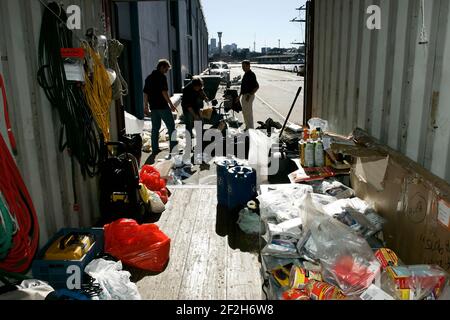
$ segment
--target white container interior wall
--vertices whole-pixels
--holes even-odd
[[[356,126],[366,130],[380,141],[401,152],[442,178],[450,182],[450,73],[450,34],[449,30],[450,0],[313,0],[315,4],[315,18],[313,98],[313,115],[328,119],[332,130],[342,134],[349,134]],[[381,30],[369,30],[366,24],[369,17],[367,10],[370,5],[378,5],[381,9]]]
[[[29,190],[37,212],[41,231],[40,244],[44,244],[50,236],[63,227],[77,227],[90,226],[99,215],[96,179],[83,180],[77,163],[75,162],[75,174],[76,188],[80,209],[77,213],[73,208],[74,202],[71,163],[67,150],[61,153],[58,148],[58,139],[60,131],[60,122],[58,114],[51,106],[37,82],[38,54],[38,44],[43,7],[39,1],[19,0],[1,0],[0,5],[0,53],[2,57],[0,69],[5,78],[12,124],[18,147],[17,163]],[[81,37],[87,29],[93,26],[103,32],[101,1],[83,0],[57,1],[65,5],[80,5],[82,17],[82,31],[76,32]],[[3,116],[3,106],[0,100],[0,126],[4,131]]]

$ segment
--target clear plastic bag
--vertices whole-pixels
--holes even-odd
[[[449,283],[447,283],[444,289],[442,294],[441,295],[438,299],[438,300],[442,300],[442,301],[444,300],[449,301],[450,299],[450,287]]]
[[[355,196],[355,191],[350,188],[346,186],[340,182],[335,180],[333,181],[328,181],[326,180],[321,183],[321,193],[327,195],[334,197],[337,199],[343,199],[350,198]]]
[[[358,198],[354,198],[350,199],[342,199],[322,207],[327,215],[333,217],[352,229],[356,233],[367,239],[368,238],[376,234],[382,230],[386,220],[376,213],[376,211],[366,202]]]
[[[322,205],[322,206],[331,204],[339,199],[329,195],[325,195],[313,193],[311,195],[313,203],[315,204]]]
[[[388,267],[381,277],[381,288],[394,297],[399,300],[436,300],[440,298],[444,292],[444,290],[448,280],[448,275],[443,269],[438,266],[426,265],[417,265],[413,266],[406,266]]]
[[[278,239],[274,239],[263,248],[261,252],[264,255],[270,255],[279,258],[298,258],[300,257],[297,250],[295,243],[291,241]]]
[[[348,227],[333,218],[326,215],[321,206],[314,205],[311,196],[307,195],[300,208],[301,210],[303,222],[303,230],[311,232],[311,237],[317,249],[315,256],[320,260],[322,267],[325,281],[338,286],[342,290],[345,295],[358,295],[365,291],[370,285],[380,271],[380,264],[374,255],[366,240],[352,232]]]

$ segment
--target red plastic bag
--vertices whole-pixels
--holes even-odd
[[[140,175],[146,174],[151,175],[149,174],[155,173],[159,175],[159,172],[152,166],[148,165],[144,165],[141,170]]]
[[[168,201],[168,193],[166,187],[166,181],[160,177],[160,173],[153,167],[149,165],[145,165],[142,169],[140,173],[140,179],[143,184],[150,190],[157,193],[165,205]]]
[[[125,219],[121,219],[104,226],[105,242],[105,252],[120,260],[126,265],[153,272],[162,272],[169,259],[170,247],[170,239],[160,230],[158,226],[151,224],[138,225],[135,220]]]
[[[140,178],[142,183],[150,190],[155,192],[161,190],[161,178],[159,173],[156,169],[151,166],[147,165],[145,165],[142,169],[140,173]]]
[[[373,273],[380,270],[370,270],[370,268],[363,266],[358,264],[358,261],[351,256],[343,256],[336,259],[336,263],[334,266],[333,272],[337,278],[339,283],[341,283],[345,286],[352,287],[357,287],[363,285],[370,285],[373,279]]]

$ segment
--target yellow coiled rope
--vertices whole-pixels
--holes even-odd
[[[83,44],[87,59],[92,63],[92,80],[89,75],[89,71],[85,72],[85,82],[84,91],[87,102],[93,114],[95,120],[99,128],[103,134],[106,142],[110,141],[110,109],[112,101],[112,89],[109,76],[105,67],[101,60],[100,55],[87,44]]]

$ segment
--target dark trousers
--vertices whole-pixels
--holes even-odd
[[[186,127],[186,146],[188,150],[192,149],[193,131],[196,122],[193,116],[189,111],[185,110],[183,111],[184,117],[184,119]],[[201,137],[202,132],[197,132],[197,139]],[[201,127],[203,127],[203,123],[202,122]]]
[[[178,143],[176,133],[175,124],[172,113],[169,109],[165,109],[161,110],[151,110],[152,131],[152,135],[151,139],[152,143],[152,152],[155,153],[159,148],[159,137],[161,126],[161,121],[163,121],[168,129],[168,133],[170,138],[170,152],[173,152]]]

